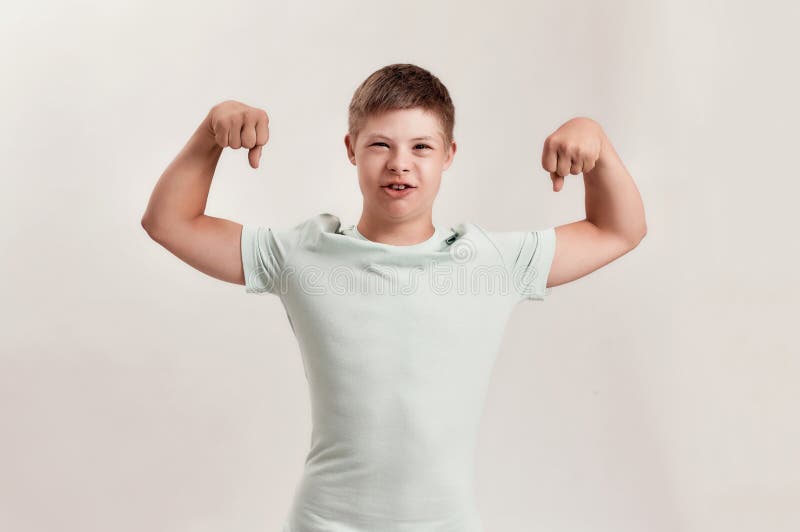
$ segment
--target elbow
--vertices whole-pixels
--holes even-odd
[[[146,213],[141,219],[141,226],[149,236],[155,240],[156,228],[156,224],[155,220],[153,220],[152,216]]]
[[[642,240],[643,240],[647,233],[647,227],[645,222],[642,222],[642,225],[640,229],[632,239],[631,244],[632,248],[637,247]]]

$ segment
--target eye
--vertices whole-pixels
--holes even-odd
[[[416,148],[422,146],[424,150],[425,149],[431,149],[433,148],[425,144],[418,144],[414,147]],[[387,144],[383,142],[377,142],[372,144],[369,146],[373,146],[382,145],[387,146]]]

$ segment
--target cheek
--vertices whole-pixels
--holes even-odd
[[[377,179],[385,165],[381,159],[377,157],[363,157],[359,162],[359,167],[362,173],[368,178],[373,177],[371,178]]]
[[[431,178],[426,182],[426,186],[427,192],[431,195],[436,195],[440,189],[441,181],[441,177],[434,177],[436,178]]]
[[[359,187],[362,193],[366,195],[373,195],[382,192],[379,186],[380,181],[379,178],[380,174],[364,169],[359,172]]]

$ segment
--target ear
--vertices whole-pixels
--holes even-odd
[[[457,150],[457,145],[454,139],[451,143],[449,152],[448,156],[444,162],[442,170],[447,170],[451,165]]]
[[[348,159],[350,160],[351,164],[356,165],[355,155],[354,148],[351,144],[351,138],[349,134],[345,134],[344,141],[346,146]]]

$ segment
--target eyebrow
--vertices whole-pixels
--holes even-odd
[[[387,136],[381,133],[376,133],[368,135],[368,138],[383,138],[388,140],[392,140]],[[410,140],[414,141],[419,140],[435,140],[435,138],[431,136],[423,136],[419,137],[416,137]]]

